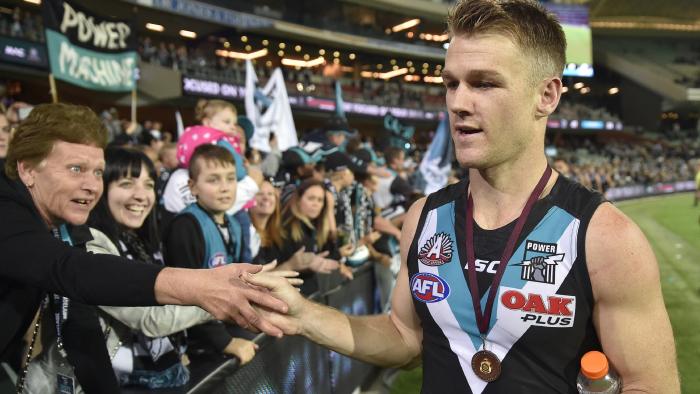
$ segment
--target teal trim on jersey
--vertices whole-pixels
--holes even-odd
[[[456,243],[453,247],[452,261],[438,267],[439,276],[446,280],[450,287],[450,297],[446,300],[462,330],[468,333],[476,349],[481,348],[481,339],[478,330],[470,292],[464,275],[458,248]],[[553,206],[516,249],[508,263],[500,285],[520,289],[524,287],[527,281],[521,279],[521,267],[515,264],[521,264],[525,249],[525,242],[529,239],[543,242],[556,243],[570,224],[576,219],[563,209]],[[449,234],[453,242],[457,242],[454,228],[455,208],[455,202],[452,201],[435,209],[437,214],[437,220],[435,233],[443,232]],[[495,300],[489,325],[489,329],[493,327],[497,320],[498,300]],[[488,292],[480,299],[482,310],[485,308],[488,296]]]
[[[218,266],[225,265],[240,261],[242,234],[240,224],[230,215],[226,214],[230,240],[234,247],[233,253],[227,248],[222,236],[216,224],[208,214],[197,204],[193,203],[188,206],[183,210],[183,214],[191,214],[197,221],[202,231],[205,243],[205,255],[202,264],[202,268],[213,268]],[[223,256],[224,262],[219,261]]]
[[[440,277],[447,281],[450,287],[450,295],[446,300],[462,330],[468,333],[474,344],[475,348],[481,345],[481,341],[476,322],[470,291],[464,277],[459,250],[456,244],[457,240],[454,227],[455,209],[455,202],[453,201],[436,208],[437,220],[435,234],[443,232],[449,235],[453,243],[453,252],[451,261],[438,267],[438,272]],[[482,309],[485,304],[485,297],[482,301]]]

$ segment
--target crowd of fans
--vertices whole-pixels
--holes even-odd
[[[585,103],[575,101],[569,97],[567,97],[562,99],[555,113],[550,117],[553,119],[578,120],[597,120],[617,122],[621,121],[617,115],[610,113],[605,107],[597,107],[585,104]]]
[[[697,164],[697,156],[700,152],[700,143],[695,139],[685,139],[672,146],[658,142],[644,142],[614,141],[597,142],[589,138],[572,138],[562,142],[557,148],[557,157],[559,161],[559,171],[592,189],[604,192],[610,188],[637,185],[654,185],[659,183],[693,180]]]
[[[216,56],[213,49],[191,48],[181,43],[154,42],[150,37],[145,37],[140,41],[139,52],[142,61],[177,70],[190,77],[221,80],[241,85],[245,84],[246,72],[244,61]],[[441,85],[406,82],[400,77],[384,80],[350,77],[341,77],[344,100],[386,106],[391,106],[438,111],[444,106],[444,93]],[[329,77],[325,65],[300,69],[282,67],[287,85],[287,90],[292,94],[312,95],[318,97],[332,98],[335,94],[335,81],[338,77],[336,69]],[[265,65],[264,61],[257,61],[254,67],[258,78],[263,81],[269,78],[273,69]]]
[[[414,167],[407,167],[404,150],[391,147],[380,153],[359,138],[343,118],[331,117],[324,128],[308,135],[300,145],[280,153],[274,137],[269,140],[270,152],[265,155],[246,144],[253,134],[252,123],[238,113],[232,104],[218,100],[202,100],[196,108],[198,124],[186,129],[177,142],[167,141],[170,137],[156,121],[137,125],[119,120],[114,111],[107,110],[100,117],[112,140],[105,151],[104,192],[87,222],[93,240],[86,244],[87,251],[112,254],[148,263],[187,268],[212,268],[236,262],[263,264],[277,262],[277,269],[299,271],[304,282],[300,290],[308,296],[318,290],[317,276],[332,274],[353,280],[352,268],[364,264],[374,264],[381,291],[381,306],[388,308],[390,291],[399,266],[398,242],[403,215],[420,193],[409,182]],[[189,382],[186,353],[223,354],[238,357],[244,364],[253,358],[257,347],[240,329],[216,320],[196,307],[113,308],[100,306],[97,310],[105,333],[106,346],[120,385],[152,388],[181,386]],[[52,380],[40,378],[52,374],[63,360],[54,336],[42,337],[43,354],[30,364],[25,385],[30,392],[55,392]],[[10,133],[26,114],[17,104],[0,117],[0,161],[6,156]],[[118,352],[128,353],[129,363],[122,365]],[[109,379],[95,379],[89,384],[109,384]]]

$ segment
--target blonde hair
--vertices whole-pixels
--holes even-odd
[[[563,29],[556,16],[549,12],[540,4],[533,0],[459,0],[448,12],[447,23],[450,36],[496,33],[508,36],[518,47],[528,54],[532,60],[532,78],[533,82],[541,77],[561,77],[565,66],[566,46],[566,40]]]
[[[201,123],[205,118],[211,119],[214,116],[219,112],[226,109],[230,109],[234,114],[234,116],[237,116],[237,111],[234,105],[229,102],[223,100],[215,99],[210,100],[204,99],[200,99],[197,104],[195,108],[195,117],[197,121]]]
[[[282,210],[283,224],[281,235],[282,240],[290,240],[294,242],[299,242],[303,240],[304,235],[302,224],[316,229],[316,242],[319,249],[323,248],[331,237],[331,226],[329,212],[329,207],[323,182],[313,179],[307,179],[301,183],[294,192],[292,196]],[[301,198],[310,188],[315,186],[320,187],[323,191],[324,206],[318,218],[311,220],[299,210],[299,202]]]
[[[283,244],[282,235],[280,201],[280,197],[276,190],[275,197],[276,201],[273,207],[275,207],[264,228],[258,222],[255,215],[250,215],[251,221],[254,227],[260,236],[261,240],[261,246],[266,247],[276,246],[274,247],[281,248]],[[269,181],[266,180],[262,182],[272,185]]]

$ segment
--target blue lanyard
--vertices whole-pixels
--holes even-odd
[[[63,346],[62,337],[62,326],[68,317],[69,299],[52,293],[51,297],[52,307],[54,315],[54,319],[56,327],[57,347],[59,351],[64,358],[67,356]],[[58,231],[54,230],[54,236],[60,237],[63,242],[73,247],[73,243],[65,223],[59,227]]]

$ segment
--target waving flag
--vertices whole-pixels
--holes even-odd
[[[344,102],[342,96],[342,88],[340,80],[336,80],[335,83],[335,111],[337,116],[341,118],[346,119],[344,108]]]
[[[438,127],[435,136],[428,149],[421,163],[419,168],[423,177],[426,182],[425,193],[426,195],[434,192],[446,186],[451,168],[452,160],[454,153],[454,149],[452,140],[449,129],[449,120],[447,114],[443,112],[441,121]]]
[[[255,126],[255,131],[248,145],[262,152],[270,152],[269,139],[271,133],[275,133],[280,151],[284,151],[291,147],[298,145],[297,133],[292,115],[291,108],[282,71],[278,68],[274,70],[270,79],[262,90],[258,85],[257,76],[250,60],[246,60],[246,69],[245,102],[246,115]]]

